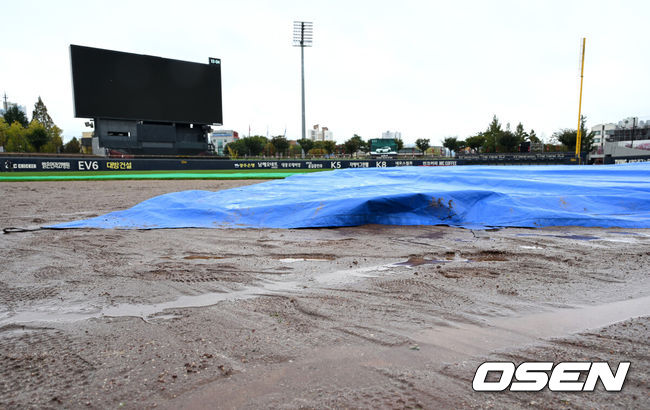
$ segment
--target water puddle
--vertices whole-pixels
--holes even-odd
[[[353,283],[365,278],[376,278],[386,275],[396,264],[390,265],[370,266],[351,269],[346,269],[322,273],[312,277],[310,281],[324,287],[335,285],[343,285]]]
[[[428,259],[420,257],[411,257],[406,261],[393,264],[392,266],[399,266],[414,267],[418,266],[431,264],[435,265],[453,262],[473,262],[473,260],[469,259],[462,258],[456,255],[452,258],[448,259]]]
[[[548,235],[544,234],[526,233],[521,233],[514,235],[520,237],[529,237],[533,236],[542,237],[552,237],[566,239],[580,240],[589,241],[593,240],[602,239],[600,237],[589,235]]]
[[[607,237],[609,236],[602,237],[590,235],[579,235],[575,234],[557,235],[552,235],[532,233],[521,233],[514,235],[520,237],[552,237],[566,239],[570,239],[582,241],[593,241],[597,240],[600,241],[635,244],[641,243],[650,236],[642,233],[624,232],[619,231],[617,232],[608,232],[607,234],[616,235],[613,237]]]
[[[427,259],[419,257],[410,257],[407,261],[396,263],[395,266],[407,266],[412,267],[430,264],[442,264],[451,262],[452,260]]]
[[[144,304],[125,303],[104,307],[99,307],[81,303],[70,305],[64,308],[60,304],[44,305],[33,307],[29,310],[8,312],[0,312],[0,327],[19,323],[42,322],[53,322],[57,323],[70,322],[103,317],[139,317],[145,320],[161,320],[178,318],[180,316],[163,312],[173,309],[194,308],[210,306],[226,301],[243,300],[266,295],[283,294],[301,291],[307,288],[327,287],[350,284],[368,278],[374,278],[389,274],[394,270],[398,268],[393,265],[379,265],[312,274],[308,275],[287,274],[280,280],[260,280],[257,285],[244,287],[237,290],[205,293],[197,295],[183,295],[174,300],[160,303]]]
[[[171,309],[194,308],[210,306],[225,301],[242,300],[265,295],[273,294],[277,292],[288,292],[298,290],[298,283],[267,282],[262,286],[252,286],[244,288],[240,290],[227,292],[214,292],[195,295],[184,295],[174,300],[155,304],[133,304],[125,303],[103,308],[98,316],[111,317],[140,317],[146,319],[163,319],[167,316],[176,316],[174,315],[158,315],[161,313]]]
[[[606,326],[636,317],[650,315],[650,296],[599,305],[560,309],[547,312],[517,317],[491,319],[487,322],[487,326],[467,325],[461,324],[455,327],[440,327],[427,330],[411,338],[419,342],[437,346],[442,346],[447,349],[473,355],[511,346],[519,346],[539,340],[566,335]]]
[[[187,260],[206,259],[204,260],[211,259],[222,259],[226,258],[222,256],[203,254],[193,254],[191,255],[186,256],[183,258]]]
[[[588,235],[551,235],[558,238],[559,238],[590,241],[600,239],[600,237]]]
[[[486,326],[438,327],[416,335],[404,330],[403,336],[419,343],[385,347],[370,343],[337,345],[318,348],[297,361],[280,364],[270,369],[263,369],[255,375],[242,379],[236,384],[214,383],[202,392],[192,394],[179,402],[186,406],[199,408],[211,406],[217,396],[222,407],[241,407],[241,397],[255,398],[257,403],[278,395],[277,381],[281,379],[283,388],[293,391],[315,390],[325,384],[337,390],[359,385],[360,379],[374,383],[373,377],[394,370],[407,369],[415,374],[433,374],[444,370],[450,362],[463,366],[477,357],[484,357],[494,351],[515,352],[526,344],[538,343],[540,338],[561,337],[567,334],[605,326],[634,317],[650,314],[650,297],[573,309],[560,309],[550,312],[519,317],[498,319],[490,322]],[[435,387],[440,390],[443,380],[435,379]]]

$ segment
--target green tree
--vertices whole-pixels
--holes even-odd
[[[7,135],[6,152],[29,152],[34,151],[30,144],[26,136],[27,131],[22,126],[18,121],[14,121],[8,129],[6,135]]]
[[[29,142],[34,149],[35,152],[42,152],[43,146],[47,144],[51,139],[51,138],[46,129],[39,121],[33,121],[29,125],[26,131],[26,137]]]
[[[443,146],[449,150],[454,152],[458,150],[459,148],[459,142],[457,137],[446,137],[443,142]]]
[[[483,152],[497,152],[498,140],[503,132],[503,130],[495,114],[492,121],[489,125],[487,129],[483,134],[485,138],[485,141],[483,145]]]
[[[4,120],[4,117],[0,117],[0,146],[5,147],[7,142],[7,133],[9,129],[10,125]]]
[[[328,141],[324,141],[323,147],[328,154],[331,154],[335,152],[336,148],[336,144],[334,141],[326,140]]]
[[[35,104],[34,109],[32,115],[32,122],[35,120],[44,126],[47,131],[50,131],[55,124],[52,119],[47,110],[47,109],[40,96],[39,95],[38,100]]]
[[[300,145],[298,144],[291,144],[289,148],[289,155],[292,157],[300,157],[302,153],[302,149]]]
[[[60,153],[63,148],[63,141],[61,135],[61,130],[55,125],[50,132],[50,136],[48,142],[41,148],[41,152],[54,153]]]
[[[232,158],[236,158],[241,156],[245,156],[249,154],[248,148],[244,140],[246,138],[242,138],[231,142],[226,145],[226,150]]]
[[[486,139],[483,133],[478,133],[477,135],[469,137],[465,140],[467,147],[468,147],[473,151],[478,153],[480,149],[485,143],[485,139]]]
[[[536,134],[533,128],[528,135],[528,140],[532,143],[540,143],[541,141],[536,135]]]
[[[517,148],[521,142],[520,138],[514,133],[508,129],[501,132],[498,136],[496,141],[498,145],[502,150],[504,152],[515,152]]]
[[[3,116],[5,121],[10,125],[14,123],[14,122],[18,122],[23,128],[27,127],[29,123],[27,117],[24,112],[19,109],[17,105],[11,104],[7,109]]]
[[[415,143],[418,149],[424,153],[425,153],[430,146],[430,139],[420,138],[421,139],[417,139]]]
[[[231,159],[236,159],[238,156],[239,155],[234,145],[231,145],[231,143],[228,143],[225,147],[225,151]]]
[[[361,137],[355,134],[354,135],[354,136],[346,141],[345,140],[344,147],[345,153],[352,155],[356,153],[360,150],[365,146],[365,143]]]
[[[326,154],[326,150],[323,148],[319,148],[315,146],[307,152],[311,156],[322,156]]]
[[[397,146],[397,150],[398,152],[403,149],[404,145],[404,143],[402,139],[400,138],[395,138],[394,140]]]
[[[370,144],[368,141],[364,141],[362,137],[356,134],[354,134],[353,138],[358,138],[360,142],[360,151],[361,151],[366,153],[370,151]]]
[[[518,138],[520,142],[518,143],[522,143],[526,141],[529,136],[525,131],[523,126],[521,122],[519,122],[514,133],[516,138]]]
[[[80,153],[81,149],[81,145],[79,141],[76,137],[73,137],[70,141],[63,146],[63,152],[68,153]]]
[[[64,148],[62,138],[62,130],[55,125],[47,110],[47,108],[39,95],[38,101],[35,103],[32,115],[32,123],[36,122],[39,124],[46,130],[48,138],[47,142],[38,147],[38,150],[42,152],[61,152]],[[36,132],[40,137],[41,131]]]
[[[277,151],[275,146],[271,143],[273,142],[268,142],[264,147],[263,152],[265,156],[274,156]]]
[[[247,155],[254,156],[259,156],[262,152],[264,148],[268,141],[266,137],[260,136],[253,136],[251,137],[246,137],[241,139],[245,145],[247,149]]]
[[[289,143],[287,139],[283,136],[277,136],[272,138],[271,142],[273,146],[274,146],[277,152],[283,155],[285,155],[289,147]]]
[[[304,138],[306,139],[302,139],[298,140],[298,142],[305,154],[306,153],[307,153],[312,149],[314,145],[314,141],[310,139]]]
[[[575,151],[577,136],[577,130],[571,129],[561,129],[553,134],[553,138],[559,142],[571,152]],[[580,152],[588,152],[592,149],[594,138],[594,132],[588,132],[586,128],[586,117],[581,115],[581,143]]]

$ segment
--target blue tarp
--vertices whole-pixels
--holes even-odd
[[[291,176],[285,179],[214,192],[193,190],[167,194],[152,198],[128,209],[85,220],[54,225],[47,228],[122,228],[126,229],[181,228],[292,228],[350,226],[368,224],[417,225],[446,225],[475,228],[500,227],[584,226],[603,227],[650,228],[650,163],[602,166],[483,166],[379,168],[338,170]]]

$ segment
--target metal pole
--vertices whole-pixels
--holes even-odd
[[[293,34],[293,45],[301,48],[301,75],[302,117],[302,139],[306,139],[306,129],[305,106],[305,81],[304,58],[304,48],[312,46],[313,26],[311,22],[298,21],[294,21]]]
[[[582,41],[581,71],[580,80],[580,85],[579,106],[578,125],[577,129],[576,150],[576,157],[578,157],[578,163],[580,163],[581,134],[581,108],[582,94],[583,84],[584,62],[585,48],[586,38],[583,38]]]
[[[305,109],[305,87],[304,64],[304,47],[301,46],[301,68],[302,90],[302,138],[305,139],[306,137],[306,132]],[[304,24],[303,29],[304,31]]]

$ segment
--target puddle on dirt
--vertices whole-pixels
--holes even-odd
[[[539,339],[543,339],[575,333],[607,326],[625,320],[650,314],[650,296],[592,306],[559,309],[547,312],[517,317],[491,319],[483,326],[461,324],[455,327],[441,327],[427,330],[412,338],[418,342],[438,346],[443,346],[447,349],[460,352],[464,354],[482,354],[489,351],[511,346],[534,342]]]
[[[519,233],[514,236],[523,237],[537,236],[540,237],[552,237],[566,239],[582,240],[589,241],[593,240],[602,239],[600,237],[589,235],[547,235],[543,234],[525,233]]]
[[[411,267],[424,265],[429,264],[439,264],[448,263],[452,261],[452,260],[427,259],[417,257],[411,257],[406,261],[402,262],[393,264],[396,266],[407,266]]]
[[[206,255],[196,254],[194,255],[189,255],[184,257],[184,259],[188,260],[203,259],[224,259],[224,257],[223,256],[211,255]]]
[[[411,257],[406,261],[393,264],[392,266],[400,266],[413,267],[430,264],[440,264],[454,262],[474,262],[470,259],[460,258],[457,254],[453,258],[447,259],[427,259],[420,257]]]
[[[251,298],[280,291],[287,292],[298,290],[298,282],[275,282],[269,281],[260,286],[250,286],[239,290],[226,292],[213,292],[196,295],[185,295],[171,301],[153,304],[134,304],[126,303],[100,308],[93,308],[81,305],[74,305],[64,308],[57,306],[42,306],[30,311],[5,312],[0,319],[0,326],[19,323],[40,322],[53,322],[57,323],[72,322],[94,318],[107,317],[140,317],[144,319],[174,319],[176,315],[159,314],[168,309],[189,308],[210,306],[223,301],[238,300]]]
[[[327,259],[309,258],[282,258],[284,259],[279,259],[280,262],[291,263],[306,261],[321,262],[328,262],[331,260]]]
[[[445,232],[443,231],[431,231],[419,236],[420,238],[435,239],[440,239],[444,237],[445,236]]]
[[[332,387],[331,391],[343,391],[350,386],[357,386],[355,390],[360,392],[359,379],[371,386],[382,385],[383,380],[375,381],[374,377],[385,377],[388,371],[407,369],[408,374],[440,374],[455,375],[454,366],[467,366],[477,359],[490,360],[503,359],[503,354],[516,353],[526,345],[540,343],[539,337],[563,337],[573,333],[603,326],[649,313],[650,297],[596,306],[573,309],[564,309],[542,314],[503,319],[510,328],[497,327],[502,322],[488,323],[486,327],[466,325],[462,328],[440,327],[415,336],[408,330],[396,331],[409,342],[390,346],[379,346],[375,343],[348,343],[316,348],[298,360],[281,363],[243,379],[238,383],[214,383],[202,393],[194,394],[178,402],[188,407],[202,408],[210,406],[218,396],[221,407],[241,407],[241,397],[255,398],[255,403],[261,403],[278,394],[277,381],[281,379],[283,388],[295,391],[315,390],[325,384]],[[444,379],[435,379],[435,392],[446,386]],[[452,382],[460,381],[465,385],[471,385],[471,375],[469,381],[454,378]],[[564,322],[565,312],[572,312]]]
[[[98,316],[111,317],[140,317],[146,319],[164,319],[166,315],[157,315],[160,313],[170,309],[193,308],[210,306],[224,301],[241,300],[247,299],[267,294],[272,294],[276,292],[290,292],[298,289],[298,283],[274,282],[269,282],[261,286],[254,286],[246,287],[240,290],[227,292],[214,292],[197,295],[184,295],[174,300],[155,304],[130,304],[126,303],[103,308]]]
[[[346,269],[318,274],[318,275],[311,278],[310,280],[322,286],[343,285],[352,283],[364,278],[375,278],[386,275],[382,272],[387,272],[397,265],[394,264],[387,265],[371,266],[351,269]]]
[[[237,290],[207,293],[196,295],[183,295],[174,300],[160,303],[144,304],[124,303],[112,306],[100,307],[80,303],[63,307],[59,304],[37,306],[28,311],[0,312],[0,327],[13,324],[35,322],[72,322],[94,318],[107,317],[139,317],[145,320],[157,320],[172,319],[179,316],[172,314],[162,313],[168,310],[211,306],[221,302],[248,299],[256,297],[290,293],[300,291],[308,287],[325,287],[350,284],[365,278],[374,278],[388,274],[397,267],[393,265],[381,265],[339,270],[308,275],[287,274],[280,280],[260,280],[258,285],[244,287]]]
[[[553,235],[554,237],[568,239],[580,240],[584,240],[588,241],[593,240],[600,239],[599,237],[588,235]]]
[[[572,235],[568,234],[564,235],[551,235],[531,233],[521,233],[514,235],[520,237],[551,237],[584,241],[593,241],[597,240],[600,241],[635,244],[642,242],[650,237],[650,235],[640,234],[642,233],[624,232],[619,231],[617,232],[608,232],[607,234],[617,235],[614,237],[602,237],[590,235]]]

